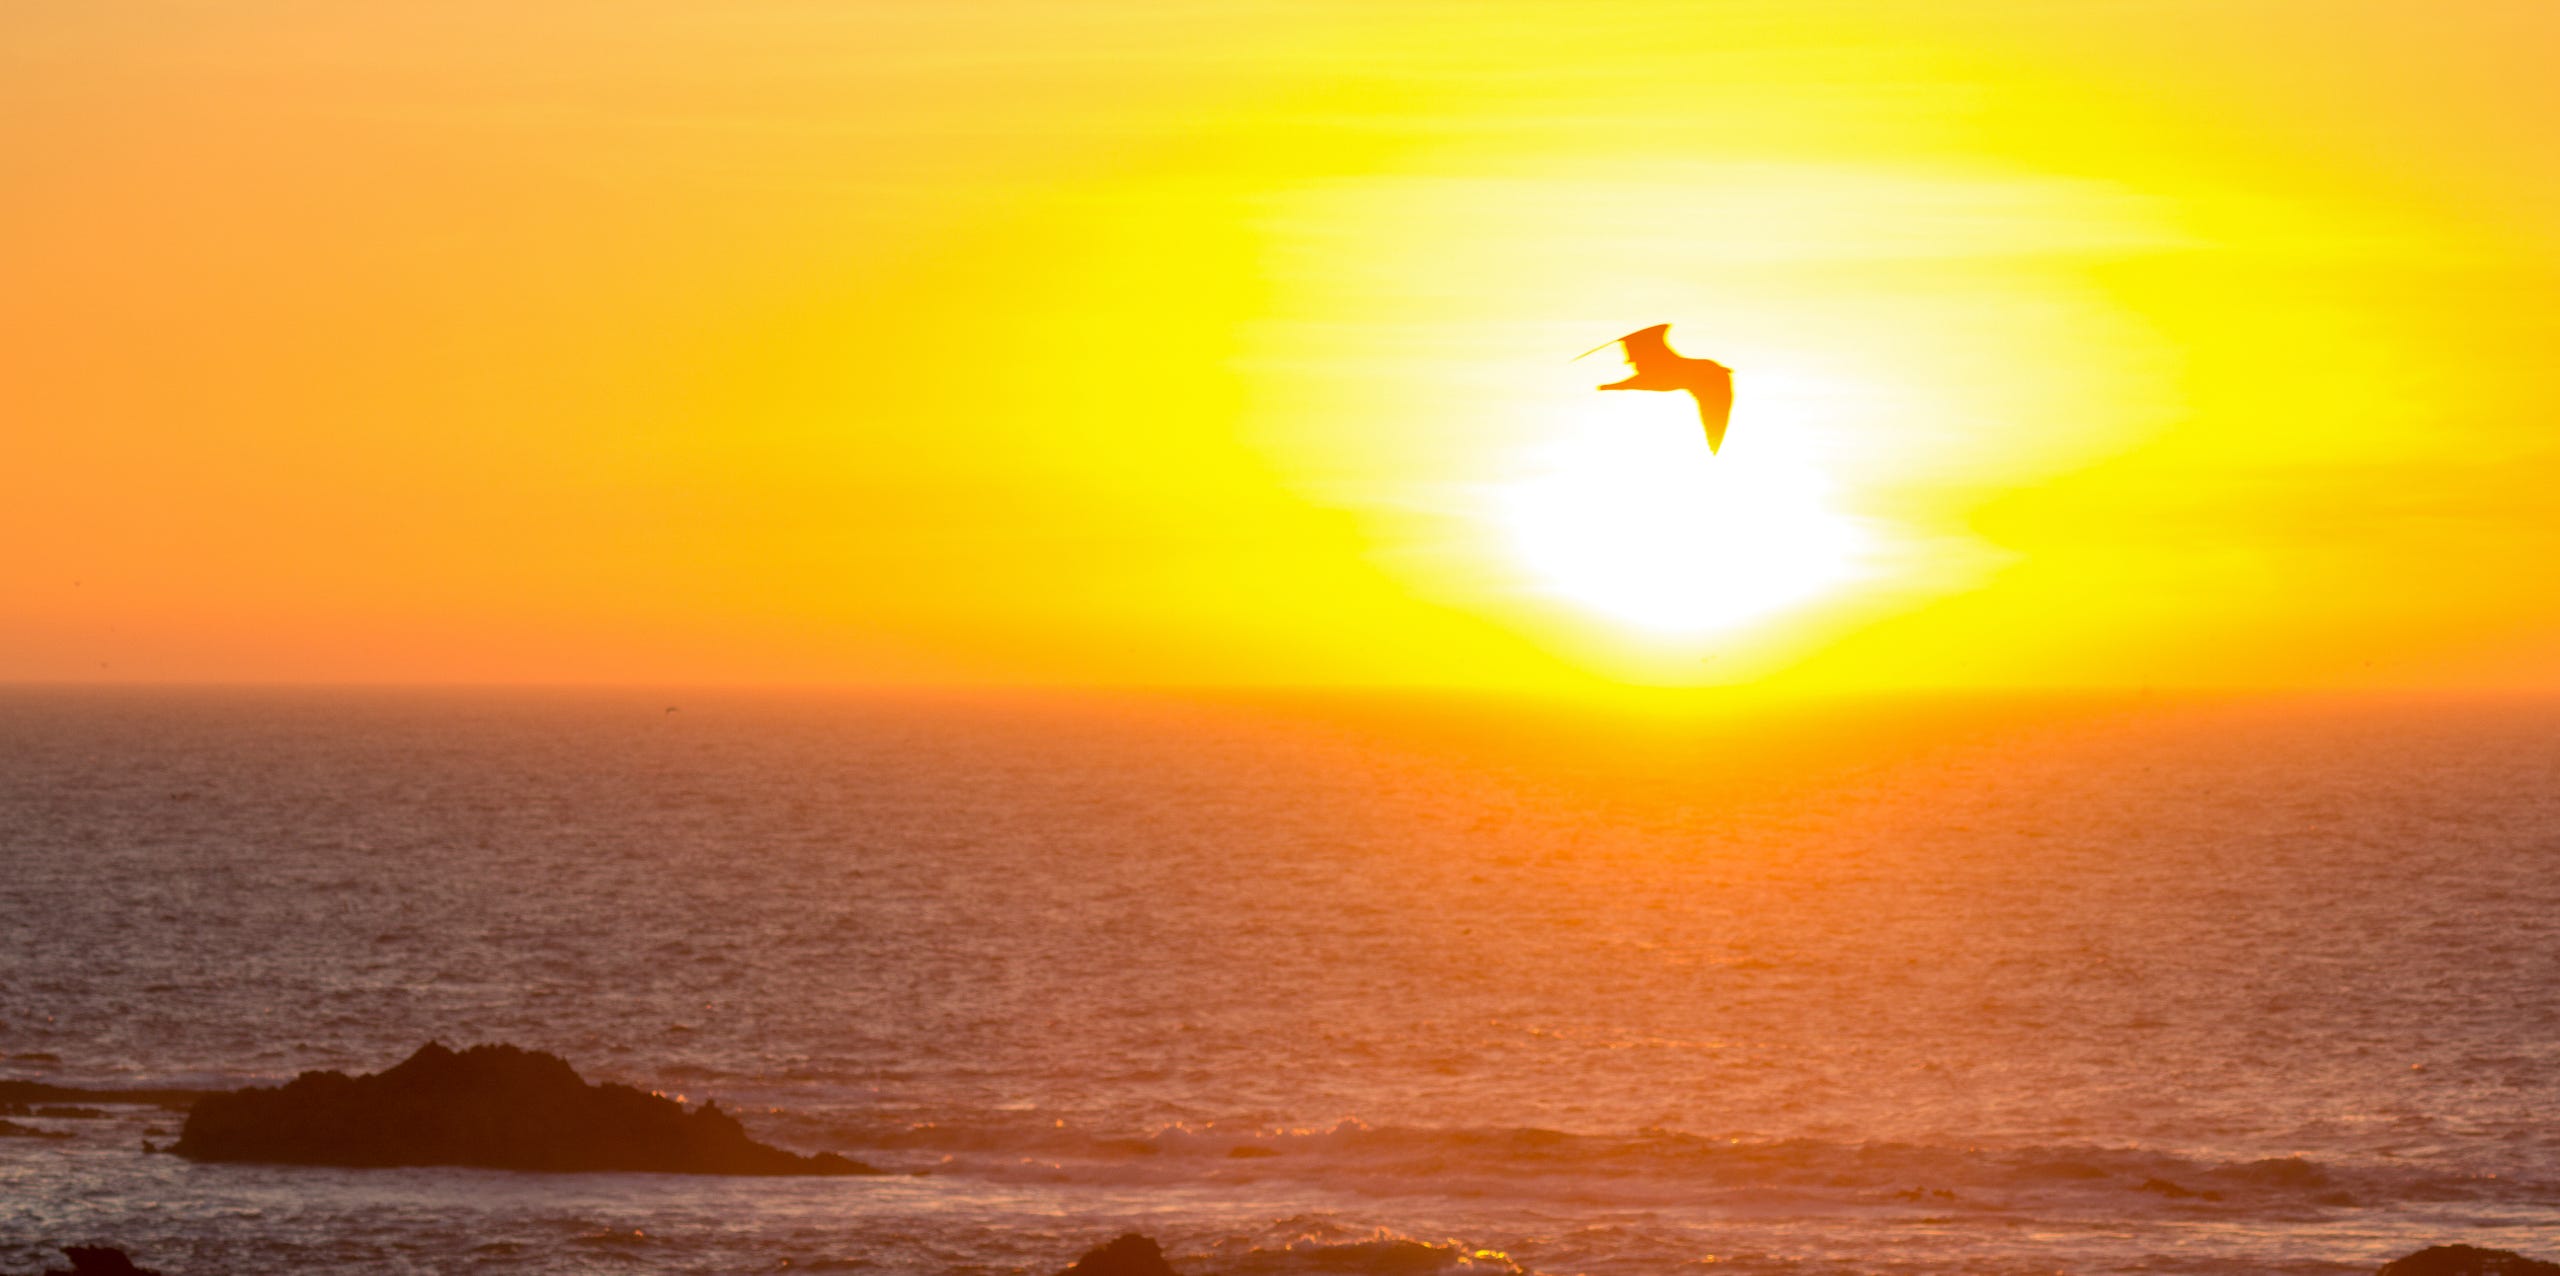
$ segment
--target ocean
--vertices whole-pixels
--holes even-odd
[[[391,1066],[427,1040],[539,1047],[583,1072],[739,1112],[757,1138],[871,1161],[882,1177],[785,1180],[197,1164],[142,1150],[178,1120],[146,1107],[19,1122],[72,1137],[0,1139],[0,1271],[38,1271],[63,1243],[113,1242],[163,1272],[1044,1273],[1124,1229],[1155,1236],[1182,1273],[2355,1273],[2427,1244],[2463,1241],[2560,1259],[2560,702],[2111,696],[1772,702],[1695,694],[1605,708],[1439,695],[19,689],[0,691],[0,1076],[90,1085],[237,1085]]]

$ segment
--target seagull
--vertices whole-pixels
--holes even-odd
[[[1732,369],[1711,360],[1680,356],[1667,345],[1669,323],[1654,325],[1599,345],[1575,358],[1581,358],[1618,343],[1634,375],[1596,388],[1602,390],[1687,391],[1695,398],[1711,453],[1718,452],[1727,429],[1733,398]]]

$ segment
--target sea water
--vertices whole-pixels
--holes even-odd
[[[1183,1272],[2347,1273],[2432,1242],[2468,1241],[2560,1258],[2560,705],[2544,702],[2057,699],[1748,703],[1709,696],[1607,708],[1433,696],[19,690],[0,693],[0,1075],[93,1085],[274,1083],[305,1069],[379,1070],[426,1042],[509,1042],[559,1053],[585,1073],[735,1110],[768,1142],[853,1155],[890,1173],[842,1180],[210,1165],[145,1153],[179,1118],[147,1108],[19,1122],[72,1137],[0,1139],[0,1271],[35,1271],[64,1243],[107,1241],[168,1272],[1050,1272],[1123,1229],[1154,1235]]]

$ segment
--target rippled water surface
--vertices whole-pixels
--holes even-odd
[[[0,1074],[75,1082],[267,1082],[306,1068],[380,1069],[429,1038],[555,1050],[587,1072],[745,1111],[759,1136],[901,1170],[883,1179],[788,1181],[200,1166],[140,1151],[169,1113],[20,1121],[74,1137],[0,1139],[0,1270],[35,1270],[57,1243],[107,1239],[176,1274],[302,1263],[356,1271],[1047,1271],[1127,1225],[1160,1237],[1185,1273],[1437,1270],[1847,1272],[2349,1272],[2434,1240],[2560,1251],[2560,705],[1906,701],[1614,712],[1401,697],[1247,699],[18,690],[0,703]]]

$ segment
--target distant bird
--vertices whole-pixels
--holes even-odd
[[[1718,452],[1728,425],[1733,400],[1732,369],[1711,360],[1680,356],[1668,346],[1666,335],[1670,324],[1656,324],[1593,348],[1578,358],[1619,343],[1634,374],[1620,381],[1596,387],[1601,390],[1687,391],[1695,398],[1711,453]]]

